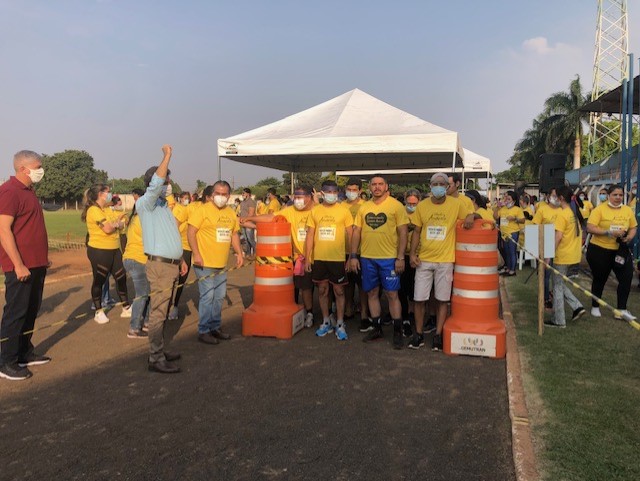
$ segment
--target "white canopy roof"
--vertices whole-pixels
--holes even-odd
[[[385,103],[357,88],[333,99],[268,125],[218,141],[218,156],[246,163],[294,172],[315,171],[332,171],[340,169],[366,169],[437,168],[450,170],[456,165],[460,166],[464,155],[457,133],[430,123]]]

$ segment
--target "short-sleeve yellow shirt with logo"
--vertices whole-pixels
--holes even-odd
[[[474,212],[479,215],[480,215],[481,219],[489,221],[495,222],[495,220],[492,213],[488,210],[480,207]]]
[[[634,213],[628,206],[623,205],[618,208],[612,208],[606,202],[596,207],[592,212],[588,219],[587,223],[609,231],[628,231],[630,228],[637,227],[637,221]],[[605,235],[593,235],[590,242],[603,248],[613,250],[618,250],[618,245],[616,238]]]
[[[314,228],[314,243],[313,254],[314,260],[344,262],[346,255],[345,247],[348,237],[346,233],[346,229],[351,229],[353,225],[353,217],[348,209],[341,204],[335,204],[330,207],[321,204],[314,207],[309,214],[307,221],[307,227]]]
[[[364,203],[365,202],[362,198],[358,198],[352,205],[347,201],[345,201],[341,204],[349,210],[353,217],[354,222],[359,210]],[[350,254],[350,248],[349,239],[346,239],[345,249],[347,254]]]
[[[473,203],[470,198],[463,194],[459,194],[457,198],[462,204],[466,211],[466,215],[474,213],[474,208]]]
[[[267,206],[266,213],[275,213],[281,210],[282,207],[279,201],[275,198],[270,200],[269,204]]]
[[[117,230],[109,234],[105,233],[102,229],[101,225],[108,222],[113,222],[117,220],[120,214],[113,211],[109,208],[101,208],[98,206],[92,206],[87,210],[86,219],[86,223],[89,236],[88,245],[93,248],[110,250],[120,248],[120,244],[119,231]]]
[[[187,207],[179,203],[175,205],[172,211],[174,216],[178,222],[178,228],[181,235],[183,249],[186,250],[191,251],[191,248],[188,242],[187,235],[188,225],[189,209],[192,204],[190,203]]]
[[[564,235],[556,249],[554,264],[563,265],[571,265],[580,263],[582,252],[582,232],[575,215],[570,207],[558,209],[555,222],[555,230],[560,232]]]
[[[239,229],[238,219],[234,211],[231,207],[227,206],[223,209],[219,209],[210,202],[206,202],[201,207],[194,210],[193,215],[188,216],[188,224],[198,229],[196,236],[198,248],[202,257],[204,266],[211,268],[222,268],[226,267],[230,250],[231,241],[232,237]]]
[[[398,255],[398,244],[397,227],[408,224],[409,220],[404,205],[389,195],[382,203],[376,204],[373,200],[367,201],[361,206],[355,220],[355,226],[362,228],[360,245],[362,257],[376,259],[395,259]]]
[[[520,224],[515,220],[508,220],[507,217],[514,217],[518,220],[524,219],[524,214],[522,210],[519,206],[514,205],[510,209],[505,206],[501,207],[498,211],[498,219],[500,230],[503,235],[510,235],[520,230]]]
[[[540,202],[536,208],[536,212],[531,222],[538,225],[543,224],[554,224],[559,208],[555,208],[546,203]]]
[[[443,204],[435,204],[430,197],[419,203],[416,210],[415,225],[421,228],[419,252],[420,261],[430,262],[447,263],[455,262],[456,226],[458,220],[464,220],[468,214],[466,208],[458,199],[448,196]]]
[[[145,265],[147,261],[147,257],[144,252],[142,236],[142,229],[139,216],[135,214],[130,221],[127,230],[127,242],[125,250],[123,254],[123,259],[131,259]]]
[[[304,254],[305,243],[306,239],[306,229],[308,217],[311,211],[309,210],[298,210],[293,206],[289,206],[278,212],[278,216],[283,216],[290,224],[292,243],[293,248],[294,260],[299,256]]]

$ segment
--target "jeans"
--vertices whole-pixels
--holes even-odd
[[[249,255],[255,254],[256,243],[255,234],[255,229],[246,227],[242,227],[242,234],[246,240],[247,246],[247,250],[246,254]]]
[[[558,325],[566,325],[564,301],[566,301],[573,311],[582,307],[583,307],[580,302],[566,285],[564,280],[560,275],[553,272],[553,290],[554,296],[553,300],[554,314],[554,322]],[[570,266],[568,265],[555,265],[554,267],[562,274],[566,276]]]
[[[126,270],[133,282],[135,291],[135,299],[132,305],[132,314],[130,324],[130,330],[140,330],[143,326],[145,320],[148,320],[148,310],[150,287],[147,278],[145,265],[132,259],[124,259],[123,263]]]
[[[509,235],[513,241],[509,241],[507,240],[504,244],[504,251],[506,255],[505,262],[507,267],[510,272],[515,272],[516,268],[517,258],[517,248],[518,242],[519,232],[516,232]]]
[[[222,269],[202,267],[195,266],[194,271],[198,280],[198,285],[200,294],[198,308],[199,319],[198,328],[198,333],[203,334],[220,329],[221,324],[222,304],[226,295],[227,281],[227,276],[226,272],[222,273]]]

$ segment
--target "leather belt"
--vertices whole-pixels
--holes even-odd
[[[166,258],[161,256],[157,256],[146,254],[149,261],[156,261],[164,263],[166,263],[174,265],[178,265],[180,264],[182,260],[180,259],[176,259]]]

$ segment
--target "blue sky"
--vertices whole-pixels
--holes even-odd
[[[591,89],[597,2],[584,0],[553,0],[363,1],[156,1],[116,0],[38,1],[0,0],[0,89],[3,98],[0,116],[1,179],[11,174],[11,159],[14,152],[26,148],[49,154],[67,149],[84,149],[94,157],[96,168],[107,170],[111,178],[137,177],[160,159],[162,143],[174,145],[173,177],[184,188],[194,188],[196,179],[211,181],[217,177],[216,140],[266,124],[357,88],[414,115],[460,133],[463,146],[492,159],[496,171],[503,170],[516,142],[542,108],[543,100],[555,91],[566,89],[576,73],[581,76],[585,90]],[[268,175],[278,176],[282,173],[223,160],[223,177],[236,185],[248,185]],[[630,51],[639,55],[640,6],[629,1]]]

